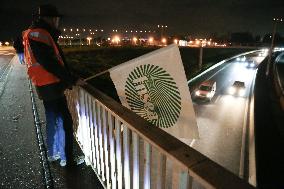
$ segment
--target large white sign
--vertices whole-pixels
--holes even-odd
[[[128,108],[140,116],[177,138],[194,139],[199,138],[195,114],[182,62],[179,50],[177,45],[170,45],[119,65],[109,70],[111,78],[115,86],[122,105]]]

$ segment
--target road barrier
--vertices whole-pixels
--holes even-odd
[[[277,63],[282,59],[284,60],[284,53],[281,53],[276,59],[276,60],[273,66],[274,78],[274,82],[276,90],[277,98],[278,96],[279,100],[282,110],[284,110],[284,84],[283,86],[284,72],[283,74],[280,70],[279,72],[280,66],[281,65]]]
[[[133,189],[140,188],[144,189],[153,188],[157,189],[172,188],[222,188],[239,189],[254,188],[254,187],[192,148],[188,146],[164,131],[148,122],[120,104],[91,86],[88,85],[83,88],[76,87],[66,93],[68,101],[68,105],[74,121],[74,130],[77,140],[85,155],[87,163],[91,166],[101,181],[105,188],[120,189]]]

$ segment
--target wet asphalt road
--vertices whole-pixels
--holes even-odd
[[[17,65],[11,50],[6,51],[0,50],[0,65],[2,72],[2,76],[0,82],[0,162],[0,188],[6,189],[11,188],[44,188],[42,180],[42,170],[40,164],[39,154],[35,136],[34,128],[32,124],[32,118],[30,99],[25,73],[21,71],[24,67]],[[9,67],[3,74],[3,69],[9,62]]]
[[[247,104],[251,95],[250,88],[253,87],[254,76],[256,72],[256,68],[248,68],[247,63],[234,60],[225,63],[213,72],[209,72],[202,77],[199,83],[205,80],[209,80],[216,81],[216,93],[210,102],[204,101],[195,97],[195,90],[192,90],[192,98],[197,119],[200,137],[200,139],[186,142],[192,147],[235,174],[239,176],[241,164],[242,150],[245,146],[242,144],[243,134],[243,129],[247,127],[246,123],[247,115]],[[236,80],[245,82],[245,94],[242,96],[234,96],[229,94],[228,89]],[[258,57],[258,53],[254,53],[246,56],[248,59],[253,59],[259,64],[265,57]]]
[[[16,188],[23,189],[38,189],[45,188],[43,177],[43,172],[40,160],[40,156],[37,143],[32,111],[31,102],[25,66],[19,64],[17,57],[14,57],[14,53],[12,49],[4,49],[0,47],[0,179],[0,189],[12,189]],[[91,167],[87,167],[85,164],[75,167],[70,168],[64,167],[65,168],[60,167],[58,162],[50,163],[50,168],[53,179],[54,187],[62,189],[93,188],[100,189],[102,187]],[[42,123],[42,130],[45,138],[44,110],[41,101],[36,97],[36,102]],[[75,155],[81,155],[81,150],[77,147],[75,150]]]

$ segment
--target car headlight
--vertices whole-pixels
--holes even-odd
[[[228,91],[230,95],[231,94],[232,95],[233,94],[237,91],[236,90],[234,87],[230,87]]]
[[[245,89],[240,89],[239,91],[239,95],[242,96],[244,96],[245,92]]]
[[[236,61],[240,61],[240,60],[239,56],[236,60]]]
[[[198,96],[200,95],[200,92],[198,91],[197,90],[195,94]]]

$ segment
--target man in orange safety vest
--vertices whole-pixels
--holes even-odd
[[[48,4],[40,6],[36,15],[36,18],[31,26],[27,30],[23,32],[24,54],[28,70],[28,75],[35,86],[39,97],[43,102],[45,108],[47,136],[47,152],[49,161],[55,161],[60,159],[60,165],[63,166],[73,164],[73,126],[72,119],[67,106],[66,98],[64,94],[65,89],[70,88],[74,85],[82,85],[86,84],[83,80],[71,74],[68,68],[62,52],[57,42],[60,32],[58,29],[59,23],[59,19],[63,16],[58,13],[57,7]]]

